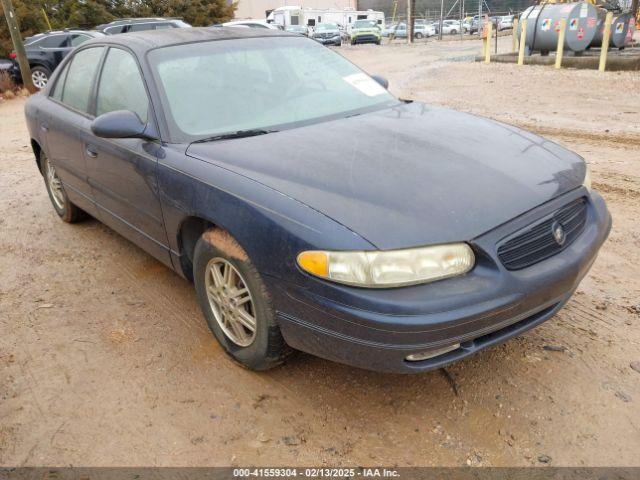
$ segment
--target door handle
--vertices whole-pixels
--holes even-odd
[[[98,153],[95,147],[91,145],[87,145],[85,149],[86,154],[90,157],[93,158],[97,157],[98,155]]]
[[[43,122],[40,126],[41,131],[43,131],[45,133],[49,131],[49,129],[48,124],[44,123]]]

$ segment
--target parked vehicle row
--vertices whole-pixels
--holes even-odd
[[[28,37],[24,40],[25,51],[31,70],[32,82],[36,88],[43,89],[47,84],[53,72],[69,52],[88,40],[101,36],[140,31],[169,29],[174,28],[184,28],[192,26],[178,18],[154,18],[134,18],[121,19],[97,26],[94,30],[76,30],[70,29],[49,31]],[[10,63],[3,63],[0,67],[0,71],[5,70],[16,83],[21,83],[21,76],[16,53],[12,51],[9,56]]]
[[[56,67],[71,50],[86,41],[99,36],[150,30],[155,30],[191,27],[180,18],[167,18],[151,17],[149,18],[127,18],[100,25],[91,31],[77,30],[57,30],[35,35],[25,40],[25,48],[32,73],[32,82],[37,89],[44,88]],[[397,38],[407,38],[407,24],[402,22],[386,25],[383,30],[378,19],[359,19],[345,27],[337,23],[318,23],[313,26],[303,25],[288,25],[286,31],[308,36],[325,45],[340,46],[344,40],[353,44],[368,43],[381,44],[381,37],[393,35]],[[476,34],[478,27],[477,16],[468,18],[461,24],[459,20],[448,19],[442,23],[442,34],[453,35],[461,32]],[[212,26],[281,30],[286,28],[272,22],[257,20],[236,20]],[[417,39],[430,37],[439,33],[440,23],[417,19],[414,28],[414,37]],[[20,82],[21,78],[15,52],[11,52],[9,61],[0,63],[0,71],[6,71],[16,82]],[[513,27],[513,16],[491,17],[495,29],[501,30]]]
[[[408,36],[406,23],[400,23],[387,25],[382,33],[383,36],[388,37],[392,35],[396,38],[404,39]],[[433,23],[416,23],[414,25],[414,39],[426,38],[435,35],[437,32]]]

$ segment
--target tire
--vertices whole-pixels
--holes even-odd
[[[423,34],[421,33],[416,33],[415,36],[416,39],[421,39],[423,38]]]
[[[453,35],[457,34],[458,32],[454,29],[450,31],[450,34]]]
[[[270,296],[259,274],[246,253],[233,237],[224,230],[214,228],[204,232],[196,244],[193,265],[193,275],[198,301],[209,327],[219,343],[232,360],[244,367],[257,371],[267,370],[281,364],[292,352],[283,339],[275,315]],[[229,318],[239,318],[236,313],[239,308],[253,318],[254,331]],[[224,272],[230,265],[231,288],[227,282],[217,283],[212,270],[217,268],[220,282],[224,280]],[[233,305],[230,296],[246,301],[240,306]],[[249,292],[243,295],[236,293],[243,290]]]
[[[42,173],[50,200],[56,212],[61,219],[67,223],[75,223],[82,220],[85,216],[85,212],[70,201],[67,195],[63,185],[56,173],[55,168],[49,161],[45,154],[41,150],[40,155],[41,174]]]
[[[51,75],[51,71],[47,68],[43,66],[38,65],[31,67],[31,71],[32,81],[34,85],[38,90],[42,90],[46,86]]]

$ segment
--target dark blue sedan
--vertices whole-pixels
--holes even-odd
[[[214,335],[233,360],[259,371],[278,365],[295,349],[359,367],[390,372],[421,372],[455,361],[519,334],[549,319],[565,304],[591,266],[610,229],[611,219],[601,195],[591,190],[587,166],[581,157],[551,142],[510,126],[455,111],[393,98],[382,78],[370,77],[341,56],[302,36],[279,31],[227,28],[139,32],[100,38],[84,43],[64,60],[44,90],[27,101],[26,112],[33,150],[55,211],[65,222],[78,222],[86,213],[97,218],[194,283],[200,305]]]

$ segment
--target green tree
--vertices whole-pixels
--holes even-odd
[[[32,0],[13,0],[13,5],[19,24],[23,38],[27,37],[46,30],[48,28],[41,10],[41,6],[40,2]],[[13,48],[7,24],[5,20],[3,8],[0,3],[0,57],[6,57]]]
[[[48,30],[42,10],[45,11],[53,28],[73,28],[90,29],[102,23],[108,22],[116,18],[154,16],[164,17],[169,16],[181,17],[187,22],[195,26],[205,26],[230,20],[234,14],[236,3],[224,0],[61,0],[12,0],[18,18],[23,38]],[[2,9],[0,4],[0,57],[6,57],[13,48]]]

